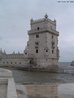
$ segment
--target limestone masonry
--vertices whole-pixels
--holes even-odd
[[[25,68],[46,68],[50,69],[55,68],[58,64],[59,54],[58,43],[58,39],[59,33],[60,32],[56,31],[56,20],[53,21],[48,18],[48,15],[45,15],[45,17],[41,19],[35,20],[31,19],[30,23],[31,27],[31,30],[28,31],[29,38],[29,42],[28,40],[27,45],[24,51],[24,53],[20,54],[21,53],[15,54],[16,53],[10,54],[6,54],[6,52],[2,52],[2,50],[0,50],[0,65],[5,66],[21,66],[21,67],[23,66]]]

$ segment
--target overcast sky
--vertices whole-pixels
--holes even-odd
[[[0,0],[0,48],[2,48],[2,50],[6,50],[7,53],[12,53],[13,51],[17,52],[18,51],[23,52],[24,48],[25,50],[26,43],[28,40],[27,30],[31,29],[30,28],[30,20],[31,18],[36,19],[43,18],[46,13],[48,14],[49,18],[53,20],[56,19],[57,23],[57,30],[58,30],[60,35],[59,37],[59,41],[60,57],[60,61],[69,61],[74,60],[74,3],[62,3],[64,2],[58,3],[58,1],[56,0]]]

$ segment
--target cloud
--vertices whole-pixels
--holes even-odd
[[[57,21],[57,30],[58,30],[60,34],[59,39],[60,56],[60,61],[71,61],[74,57],[73,53],[74,53],[74,22],[74,4],[59,4],[57,1],[57,0],[26,0],[0,0],[0,36],[2,36],[2,40],[0,37],[0,47],[4,49],[8,52],[17,51],[17,50],[21,51],[25,48],[27,40],[28,40],[27,30],[31,29],[30,28],[30,19],[32,18],[34,19],[43,18],[46,13],[48,14],[49,18],[53,20],[55,18]]]

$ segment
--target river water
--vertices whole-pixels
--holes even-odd
[[[62,74],[55,73],[41,72],[31,72],[19,70],[9,69],[12,71],[14,79],[16,83],[58,83],[56,82],[61,83],[74,83],[74,74],[66,74],[60,73]],[[68,67],[65,67],[71,65],[69,63],[68,63],[61,64],[61,67],[66,68]]]
[[[74,75],[70,74],[60,74],[54,73],[40,72],[31,72],[16,70],[12,70],[14,79],[15,79],[15,82],[20,83],[58,83],[56,82],[61,83],[73,83],[74,81]]]

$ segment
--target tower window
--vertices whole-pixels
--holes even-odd
[[[38,49],[36,49],[36,53],[38,53]]]
[[[36,38],[39,38],[39,34],[36,34]]]
[[[27,52],[25,52],[25,55],[27,55]]]
[[[56,48],[55,47],[55,42],[52,42],[52,49]]]
[[[54,52],[54,50],[52,50],[52,55]]]
[[[36,46],[34,47],[38,49],[38,46]]]
[[[48,52],[48,49],[46,49],[46,52]]]
[[[41,28],[37,27],[37,31],[38,30]]]
[[[37,42],[34,43],[37,45],[39,45],[39,43]]]
[[[52,38],[53,40],[53,36],[52,34]]]

